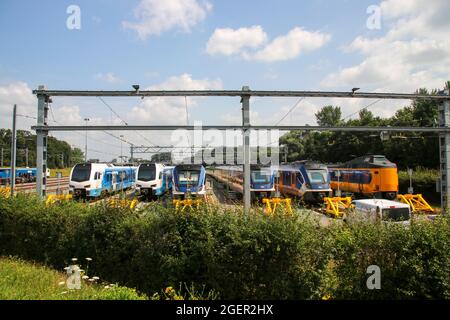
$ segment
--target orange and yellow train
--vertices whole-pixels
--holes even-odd
[[[331,183],[331,187],[336,194],[338,190],[343,193],[352,193],[358,196],[361,196],[394,200],[398,192],[398,174],[396,164],[391,162],[382,155],[369,155],[354,159],[341,165],[331,166],[328,167],[330,173]]]

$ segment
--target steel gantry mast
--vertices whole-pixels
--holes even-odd
[[[182,97],[195,96],[240,97],[242,108],[242,126],[211,125],[202,126],[202,130],[215,129],[221,130],[234,129],[242,130],[243,134],[244,183],[244,211],[248,213],[250,209],[250,142],[249,135],[251,130],[269,129],[288,130],[321,131],[374,132],[434,132],[439,133],[441,166],[441,176],[442,208],[447,209],[450,205],[450,98],[448,89],[443,93],[436,95],[393,93],[376,93],[354,92],[304,91],[253,91],[245,85],[241,90],[163,90],[141,91],[137,90],[125,91],[84,91],[62,90],[47,90],[43,85],[32,92],[38,96],[38,114],[37,125],[33,127],[37,134],[37,157],[38,177],[42,175],[42,179],[37,179],[37,191],[40,196],[44,196],[46,181],[45,177],[47,152],[47,136],[49,131],[112,130],[174,130],[179,129],[194,130],[199,127],[189,125],[183,126],[170,125],[150,126],[110,126],[106,125],[94,126],[48,126],[47,122],[48,102],[53,96],[73,96],[90,97],[94,96],[101,97],[107,96],[114,97],[171,97],[178,96]],[[250,122],[250,97],[301,97],[335,98],[398,99],[416,100],[420,99],[437,101],[440,105],[439,119],[440,127],[334,127],[312,126],[252,126]]]

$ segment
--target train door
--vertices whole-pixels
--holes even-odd
[[[113,192],[117,191],[117,174],[116,172],[112,172],[112,188]]]
[[[301,172],[300,171],[296,171],[294,176],[295,176],[296,191],[297,191],[299,196],[302,197],[304,192],[303,190],[304,182],[304,178]]]

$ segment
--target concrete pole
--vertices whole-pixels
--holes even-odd
[[[250,180],[250,128],[249,130],[250,122],[250,95],[244,93],[250,90],[248,86],[242,86],[243,95],[241,97],[242,108],[243,130],[243,154],[244,164],[243,189],[244,211],[246,214],[250,213],[251,203]]]
[[[14,195],[15,182],[16,172],[16,142],[17,144],[16,137],[16,123],[17,105],[14,105],[13,112],[12,134],[11,149],[11,197],[15,196]]]
[[[46,178],[47,164],[47,142],[48,130],[37,130],[36,133],[37,142],[36,163],[37,174],[36,181],[36,190],[39,197],[45,197],[46,191],[46,184],[47,176]],[[44,95],[38,95],[38,102],[37,125],[42,126],[47,125],[48,109],[48,103],[50,100],[50,98]],[[37,88],[40,90],[46,90],[45,86],[42,85]]]
[[[26,167],[29,167],[28,158],[28,148],[26,148],[25,151],[26,163]]]
[[[3,161],[4,157],[3,159],[4,155],[4,150],[5,149],[1,148],[1,160],[0,167],[3,167],[4,165],[4,159]]]
[[[440,155],[440,166],[441,176],[440,180],[441,198],[441,206],[444,213],[450,208],[450,133],[440,133],[439,137]],[[439,107],[439,125],[442,127],[450,127],[450,101],[446,99]],[[449,95],[450,93],[449,83],[447,83],[447,86],[444,92],[445,95]]]

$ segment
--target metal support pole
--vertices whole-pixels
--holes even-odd
[[[88,140],[87,133],[87,124],[90,119],[89,118],[85,118],[84,120],[86,123],[85,144],[85,163],[87,163],[87,144]]]
[[[11,193],[11,197],[15,196],[14,195],[15,184],[16,170],[16,121],[17,105],[14,105],[13,112],[12,134],[11,145]]]
[[[441,176],[440,180],[441,198],[441,206],[444,213],[450,208],[450,133],[446,132],[444,133],[440,133],[439,137],[440,155],[440,166]],[[439,107],[439,123],[441,127],[450,127],[450,100],[445,100]],[[447,83],[447,87],[444,93],[449,96],[450,92],[449,83]]]
[[[47,142],[48,130],[44,129],[36,130],[37,144],[37,149],[36,160],[37,164],[36,189],[38,196],[45,197],[46,193],[46,184],[47,176],[46,178],[47,166]],[[46,126],[47,124],[48,107],[49,97],[44,95],[38,95],[38,103],[37,126]],[[39,90],[45,90],[45,86],[39,86]]]
[[[28,158],[29,160],[28,156],[29,152],[27,147],[25,150],[26,164],[27,169],[29,166],[29,165]]]
[[[5,149],[1,148],[1,160],[0,167],[3,167],[4,165],[3,157],[4,155],[4,150]]]
[[[130,160],[131,164],[134,164],[134,146],[132,143],[130,146]]]
[[[243,153],[244,165],[243,172],[244,170],[243,189],[244,212],[249,214],[251,205],[250,180],[250,128],[249,130],[250,122],[250,95],[244,93],[241,97],[242,108],[243,130]],[[243,93],[250,90],[248,86],[244,86],[242,89]]]

